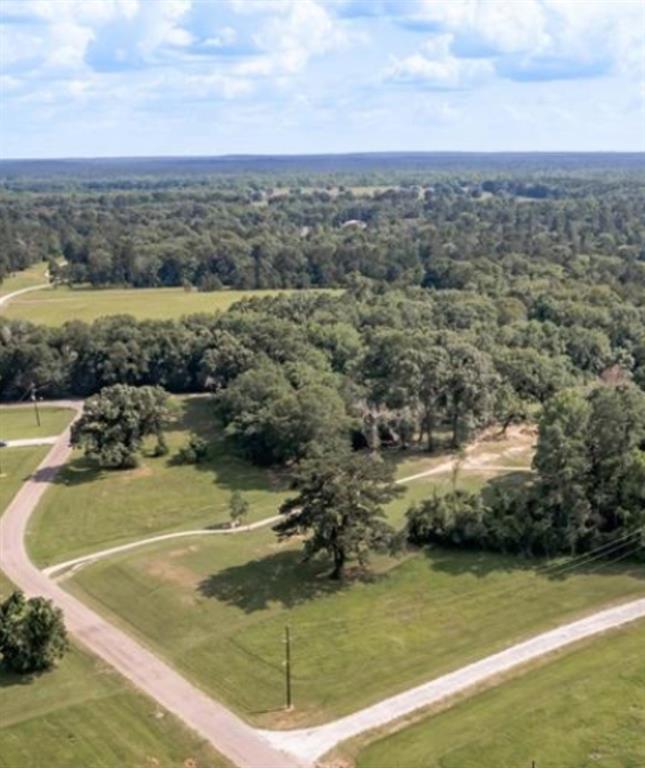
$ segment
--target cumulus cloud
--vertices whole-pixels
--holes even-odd
[[[645,54],[643,48],[645,36],[645,5],[639,0],[609,0],[605,2],[573,0],[523,0],[517,3],[506,0],[410,0],[402,3],[387,3],[383,8],[405,26],[452,34],[452,54],[461,59],[486,58],[495,64],[497,71],[501,76],[519,80],[548,80],[590,77],[613,72],[642,71]]]
[[[385,79],[399,83],[420,85],[429,88],[441,90],[449,90],[470,87],[491,76],[494,70],[492,64],[485,60],[477,60],[459,59],[451,53],[453,38],[452,34],[440,34],[428,39],[420,52],[401,58],[393,57],[389,66],[384,73]]]
[[[515,94],[506,104],[542,89],[566,89],[574,79],[596,79],[595,87],[619,85],[631,111],[625,119],[635,121],[644,98],[637,85],[645,78],[645,4],[640,0],[0,0],[0,86],[6,114],[21,115],[24,123],[41,125],[57,114],[69,119],[76,109],[89,125],[96,113],[119,115],[161,114],[179,123],[195,109],[213,107],[212,120],[234,122],[236,114],[270,114],[274,125],[288,113],[297,123],[304,114],[326,126],[358,116],[354,122],[387,120],[395,102],[398,114],[418,115],[422,101],[433,125],[453,121],[456,108],[466,115],[465,101],[479,97],[486,104],[504,89]],[[20,111],[25,104],[48,105],[46,115]],[[235,108],[216,113],[218,102],[236,100]]]

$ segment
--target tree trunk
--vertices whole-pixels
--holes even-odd
[[[431,453],[435,450],[434,429],[434,417],[432,411],[428,408],[426,411],[426,416],[427,446],[427,451]]]
[[[459,437],[459,413],[458,408],[455,407],[452,414],[452,448],[458,448],[460,444]]]
[[[330,573],[330,578],[334,580],[342,580],[344,573],[344,568],[346,559],[344,551],[336,547],[333,552],[334,568],[331,574]]]

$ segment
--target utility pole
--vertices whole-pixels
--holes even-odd
[[[37,426],[40,427],[41,425],[40,417],[37,399],[36,391],[36,387],[32,385],[31,394],[31,398],[34,404],[36,418]]]
[[[290,627],[286,624],[285,629],[284,643],[285,641],[285,681],[286,703],[286,710],[291,711],[293,708],[292,697],[291,674],[291,648]]]

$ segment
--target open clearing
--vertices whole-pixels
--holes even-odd
[[[25,403],[25,407],[15,408],[0,407],[0,439],[5,440],[54,436],[62,432],[69,423],[74,415],[72,410],[65,408],[56,408],[39,405],[40,426],[38,425],[37,418],[33,405]]]
[[[185,765],[194,768],[223,768],[229,764],[172,716],[163,712],[150,700],[135,691],[125,680],[104,664],[73,646],[56,670],[34,678],[27,678],[0,671],[0,768],[32,767],[65,768],[72,765],[117,768],[128,766],[147,768],[177,768]],[[2,457],[4,477],[0,478],[0,514],[26,477],[31,474],[48,451],[48,447],[3,449]],[[12,585],[0,571],[0,601],[10,593]]]
[[[645,625],[641,622],[604,638],[596,639],[513,680],[461,703],[448,710],[372,743],[357,755],[358,768],[499,768],[503,766],[530,766],[533,759],[539,768],[580,768],[595,766],[606,768],[636,768],[645,764]]]
[[[255,724],[276,728],[319,723],[348,713],[494,652],[534,633],[606,605],[645,594],[645,567],[599,562],[566,571],[559,579],[515,557],[441,550],[411,553],[401,558],[375,557],[370,576],[353,572],[344,587],[329,581],[325,560],[302,564],[299,543],[278,544],[270,529],[231,537],[192,538],[153,545],[89,565],[63,581],[69,590],[140,639],[196,683]],[[65,468],[39,508],[30,536],[30,549],[42,565],[155,533],[226,522],[231,491],[239,487],[251,501],[251,520],[272,516],[286,494],[284,477],[253,467],[237,455],[213,423],[209,398],[176,398],[178,418],[169,435],[170,457],[146,458],[139,469],[121,473],[99,472],[79,457]],[[390,520],[399,525],[410,503],[456,485],[474,490],[493,482],[521,482],[527,477],[534,435],[512,433],[505,439],[483,441],[467,453],[457,473],[450,471],[450,455],[430,456],[413,452],[388,453],[399,477],[420,476],[408,483],[405,496],[390,505]],[[210,461],[202,466],[175,466],[171,456],[185,441],[189,427],[212,441]],[[283,635],[285,623],[292,628],[295,711],[283,712]]]
[[[170,454],[162,457],[145,456],[140,468],[119,472],[101,471],[76,452],[75,457],[57,476],[56,484],[45,496],[30,525],[28,543],[32,557],[39,564],[45,566],[102,548],[166,531],[225,524],[229,519],[228,505],[232,492],[239,489],[250,503],[249,522],[274,515],[285,495],[286,481],[270,471],[254,467],[235,453],[232,444],[215,428],[210,398],[173,398],[170,402],[176,406],[176,419],[166,432]],[[191,429],[211,442],[209,460],[200,465],[178,465],[173,459],[174,454],[186,443]]]
[[[244,298],[269,296],[293,292],[277,290],[225,290],[210,292],[186,291],[182,288],[98,289],[79,287],[58,286],[53,288],[36,291],[19,296],[0,309],[1,314],[10,318],[28,320],[34,323],[57,326],[71,320],[90,322],[104,316],[119,314],[127,314],[139,319],[177,319],[185,315],[204,312],[209,313],[226,310],[234,303]]]
[[[402,561],[376,558],[371,578],[355,580],[342,587],[326,578],[330,566],[322,560],[302,565],[299,546],[277,544],[270,530],[225,539],[173,542],[88,566],[64,583],[72,592],[136,635],[193,680],[253,722],[270,727],[315,724],[352,711],[500,649],[528,635],[612,602],[645,593],[645,568],[613,566],[600,562],[553,579],[514,557],[447,551],[410,555]],[[283,625],[292,627],[295,711],[289,715],[279,710],[283,702]]]
[[[166,532],[227,524],[229,519],[228,504],[232,493],[238,489],[250,503],[249,523],[275,515],[288,493],[287,477],[274,471],[253,466],[236,452],[235,447],[215,424],[209,397],[171,398],[177,416],[166,432],[170,455],[162,457],[145,456],[139,468],[122,472],[101,471],[78,454],[58,475],[55,487],[47,492],[30,523],[28,544],[33,560],[43,567],[105,548]],[[477,457],[485,452],[489,465],[508,460],[502,454],[520,448],[518,471],[504,474],[504,482],[521,481],[526,475],[532,452],[532,437],[510,433],[507,439],[487,441],[469,456],[470,464],[464,464],[457,477],[459,487],[476,491],[495,477],[493,473],[471,467],[487,465]],[[400,525],[410,504],[427,497],[436,489],[439,493],[452,488],[453,475],[449,470],[439,476],[420,477],[406,485],[406,493],[388,507],[391,523]],[[402,478],[431,471],[452,458],[449,454],[435,456],[422,453],[394,451],[386,459],[397,463],[397,477]],[[191,430],[210,441],[209,461],[196,466],[176,464],[172,456],[185,443]]]

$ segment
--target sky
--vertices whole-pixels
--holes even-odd
[[[387,151],[645,151],[645,0],[0,0],[0,154],[3,158],[315,153]]]

